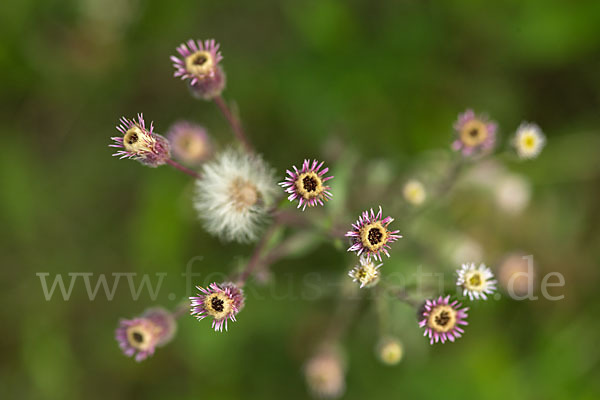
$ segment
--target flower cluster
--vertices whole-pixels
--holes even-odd
[[[338,218],[345,213],[321,211],[303,213],[283,209],[288,203],[283,196],[303,211],[324,206],[333,198],[329,168],[324,161],[304,159],[300,168],[293,166],[287,170],[284,179],[277,184],[273,168],[249,144],[240,121],[221,96],[226,84],[219,44],[212,40],[189,40],[176,48],[178,56],[171,56],[175,76],[185,81],[194,97],[214,101],[228,121],[241,147],[226,147],[222,151],[203,126],[185,121],[172,124],[166,138],[154,132],[153,122],[148,127],[140,113],[136,119],[121,118],[117,127],[120,136],[113,137],[110,146],[118,149],[114,156],[133,159],[151,168],[168,164],[194,178],[193,206],[206,231],[224,241],[243,243],[259,241],[241,274],[220,283],[212,282],[206,287],[196,286],[199,292],[173,312],[153,307],[137,318],[120,320],[115,336],[124,354],[141,362],[172,339],[176,328],[175,319],[184,311],[199,320],[211,317],[214,331],[227,331],[245,305],[244,286],[250,275],[265,271],[276,260],[292,254],[304,237],[281,238],[288,234],[289,227],[278,229],[287,222],[308,214],[316,218],[326,215],[328,220],[321,224],[297,224],[323,228],[323,237],[341,237]],[[390,257],[391,244],[403,236],[391,227],[394,218],[384,215],[380,205],[378,211],[364,210],[345,235],[349,242],[348,252],[356,253],[359,262],[347,273],[354,283],[345,282],[352,292],[376,286],[381,280],[382,254]],[[333,333],[327,332],[325,343],[305,365],[304,373],[311,394],[332,399],[341,396],[345,389],[345,363],[335,345],[339,337],[339,327],[351,326],[345,321],[337,321],[338,314],[332,317]],[[453,342],[464,334],[469,308],[447,294],[426,300],[418,312],[418,324],[431,343]],[[460,115],[454,125],[455,135],[451,148],[463,155],[455,158],[459,167],[491,153],[497,145],[498,123],[469,109]],[[457,271],[456,285],[470,301],[485,300],[496,291],[497,282],[491,270],[483,264],[465,263]],[[427,184],[415,179],[406,181],[397,195],[412,206],[419,206],[442,193],[454,182],[441,181],[438,188],[429,174],[419,174]],[[536,124],[523,122],[510,142],[520,159],[537,158],[546,142],[545,136]],[[490,179],[501,183],[496,198],[500,209],[512,212],[522,210],[529,200],[529,187],[512,176],[513,180]],[[380,323],[380,337],[375,354],[385,365],[395,365],[402,360],[404,352],[402,342],[390,332],[384,332],[385,323]],[[373,291],[380,321],[385,321],[387,309],[384,296],[391,293],[415,308],[423,299],[412,299],[407,290],[399,291],[387,281]],[[515,259],[506,261],[499,274],[501,285],[513,287],[513,275],[525,267]],[[368,178],[360,193],[371,193]],[[463,262],[465,250],[460,248],[458,264]],[[345,174],[336,172],[339,181]],[[378,190],[386,185],[380,180]],[[354,314],[343,312],[342,317]]]

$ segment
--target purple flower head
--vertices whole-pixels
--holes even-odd
[[[175,333],[176,327],[175,319],[171,313],[161,308],[148,309],[142,316],[130,320],[122,319],[119,324],[115,332],[115,337],[124,354],[129,357],[135,355],[135,360],[139,362],[154,354],[155,348],[166,344],[171,340]]]
[[[426,301],[421,312],[419,326],[425,329],[424,336],[429,336],[431,345],[440,341],[444,343],[448,340],[454,342],[456,338],[461,337],[464,331],[459,325],[468,325],[467,318],[468,307],[461,308],[463,305],[456,300],[450,303],[450,296],[448,296]]]
[[[191,303],[191,315],[195,316],[199,321],[209,316],[213,318],[212,327],[217,331],[222,331],[224,326],[227,332],[227,320],[236,321],[236,316],[244,305],[244,297],[242,289],[230,282],[220,284],[212,283],[206,288],[196,287],[201,293],[196,297],[190,297]]]
[[[368,211],[364,211],[355,224],[352,225],[353,229],[344,235],[351,238],[352,244],[348,250],[357,252],[357,255],[365,254],[368,262],[371,256],[380,261],[382,261],[381,252],[385,253],[389,258],[390,243],[402,238],[398,230],[392,231],[388,231],[388,226],[394,219],[389,216],[382,219],[382,210],[379,206],[379,211],[376,215],[373,210]]]
[[[452,147],[455,151],[462,151],[463,156],[469,156],[481,152],[488,152],[493,148],[496,138],[497,124],[493,121],[489,120],[486,116],[476,115],[473,110],[469,109],[459,115],[454,127],[457,134],[457,139],[453,142]]]
[[[175,69],[174,77],[179,77],[183,80],[189,80],[189,85],[193,95],[196,97],[208,100],[220,95],[225,86],[225,75],[222,69],[218,64],[223,58],[219,50],[219,44],[212,39],[203,42],[199,40],[195,41],[191,39],[186,43],[182,44],[176,49],[181,58],[174,56],[170,57]]]
[[[332,196],[329,186],[324,183],[333,178],[333,176],[324,177],[329,170],[327,167],[322,169],[324,162],[319,163],[314,159],[311,165],[310,160],[305,159],[303,163],[300,171],[293,165],[294,171],[288,170],[286,171],[288,175],[283,182],[278,183],[285,189],[285,193],[289,193],[288,199],[292,202],[298,200],[298,208],[302,207],[303,212],[308,205],[309,208],[318,205],[324,206],[324,201],[328,201]]]
[[[199,125],[184,121],[179,121],[171,126],[168,132],[167,137],[169,140],[172,152],[176,158],[190,165],[198,165],[210,158],[213,153],[213,146],[205,128]]]
[[[166,138],[153,132],[153,122],[147,130],[142,114],[138,114],[138,120],[129,120],[124,117],[121,118],[119,125],[115,128],[124,136],[114,137],[111,138],[115,143],[108,146],[122,149],[112,155],[122,158],[127,158],[134,159],[147,166],[152,167],[156,167],[165,164],[170,157],[170,145]]]

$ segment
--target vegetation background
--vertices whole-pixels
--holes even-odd
[[[234,100],[254,144],[283,176],[284,169],[306,157],[326,158],[333,145],[360,156],[353,169],[339,170],[357,193],[376,160],[388,160],[392,192],[399,196],[401,183],[433,148],[448,152],[452,121],[468,106],[488,113],[500,123],[504,142],[522,120],[537,121],[549,138],[541,157],[525,164],[508,160],[506,168],[531,180],[532,198],[526,210],[517,216],[499,213],[488,196],[465,189],[442,208],[426,215],[421,230],[424,246],[419,253],[411,243],[409,226],[398,226],[407,239],[396,244],[386,272],[412,273],[418,265],[450,272],[458,266],[449,261],[436,265],[426,255],[452,245],[457,233],[475,239],[484,249],[483,260],[494,269],[505,252],[520,250],[534,255],[541,272],[560,271],[566,278],[563,301],[515,301],[505,298],[474,305],[466,336],[455,344],[430,347],[414,321],[414,312],[401,303],[392,308],[391,325],[407,346],[405,358],[397,368],[379,365],[372,350],[377,340],[374,315],[367,305],[343,342],[348,364],[346,399],[380,398],[595,399],[600,397],[599,297],[600,221],[600,4],[597,0],[461,1],[266,0],[262,1],[10,0],[0,5],[0,131],[3,151],[0,160],[0,239],[2,323],[0,329],[0,397],[4,399],[161,399],[308,398],[300,368],[309,354],[305,332],[333,309],[336,282],[356,260],[325,240],[307,254],[275,265],[272,285],[251,287],[246,308],[228,334],[214,334],[207,324],[183,317],[176,340],[140,365],[122,355],[113,337],[118,318],[135,316],[153,303],[146,292],[135,302],[122,284],[111,302],[101,296],[90,302],[82,284],[76,285],[70,300],[45,300],[37,273],[113,272],[168,273],[156,302],[173,308],[188,289],[180,275],[193,257],[202,256],[193,271],[228,273],[251,252],[250,246],[224,245],[204,232],[190,208],[190,178],[167,167],[154,170],[113,158],[107,144],[119,117],[143,112],[163,133],[173,121],[184,118],[203,123],[219,143],[231,141],[231,132],[213,104],[192,100],[181,82],[173,78],[169,57],[180,42],[189,38],[215,38],[221,43],[228,80],[225,98]],[[373,202],[356,195],[344,218],[349,222]],[[319,295],[307,296],[306,277],[318,272]],[[443,227],[429,232],[432,221]]]

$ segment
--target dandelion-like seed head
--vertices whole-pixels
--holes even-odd
[[[165,164],[170,157],[170,146],[168,140],[162,136],[153,132],[153,126],[152,122],[147,130],[142,114],[138,114],[138,120],[132,120],[122,117],[119,124],[116,128],[123,136],[110,138],[115,142],[108,146],[121,149],[112,155],[122,158],[127,158],[134,159],[147,166],[152,167],[156,167]]]
[[[392,366],[398,364],[401,360],[403,356],[404,352],[402,344],[398,338],[392,337],[386,337],[381,339],[377,346],[376,351],[377,355],[382,362],[387,365]]]
[[[353,280],[353,282],[357,282],[360,283],[360,288],[366,287],[367,288],[375,286],[379,282],[380,276],[379,268],[384,264],[375,265],[374,260],[367,260],[366,256],[361,256],[359,260],[359,265],[355,266],[348,274]]]
[[[452,146],[455,151],[462,151],[463,155],[468,156],[478,152],[486,152],[492,149],[495,143],[496,138],[497,124],[484,116],[477,116],[473,110],[469,109],[463,113],[459,115],[458,119],[454,126],[457,133],[457,137]]]
[[[494,275],[489,268],[482,264],[477,269],[474,263],[463,264],[461,269],[457,270],[458,279],[456,285],[463,287],[463,295],[469,295],[470,300],[483,298],[482,299],[486,300],[488,295],[493,293],[496,289],[496,285],[497,281],[493,279]]]
[[[230,282],[220,284],[214,283],[210,284],[207,288],[197,287],[200,292],[198,296],[194,297],[190,297],[191,303],[191,314],[199,320],[209,317],[213,318],[212,327],[217,331],[222,331],[224,326],[226,331],[228,327],[228,320],[232,321],[236,321],[236,315],[240,312],[244,305],[244,295],[242,289]]]
[[[460,325],[469,325],[466,320],[468,308],[461,308],[462,304],[457,301],[450,302],[450,296],[443,297],[441,296],[437,299],[427,300],[420,313],[420,319],[419,326],[425,329],[424,336],[429,336],[431,345],[440,341],[444,343],[448,340],[454,342],[456,338],[461,337],[464,332]]]
[[[424,185],[420,181],[416,180],[410,180],[404,185],[403,190],[403,195],[406,201],[411,204],[416,206],[421,205],[425,201],[426,197],[426,193]]]
[[[196,182],[196,191],[194,205],[208,232],[218,236],[227,241],[236,241],[244,243],[256,240],[265,222],[268,218],[268,213],[277,191],[273,170],[259,156],[246,154],[236,150],[228,150],[218,155],[214,160],[203,165],[202,178]]]
[[[351,238],[352,244],[347,251],[356,251],[358,256],[365,254],[368,261],[372,256],[380,261],[382,252],[389,256],[390,243],[395,241],[402,237],[398,230],[392,231],[388,230],[388,225],[393,222],[393,218],[389,216],[382,219],[382,210],[380,206],[377,214],[372,210],[368,211],[364,211],[355,224],[352,225],[353,229],[344,235]]]
[[[180,57],[171,56],[171,60],[175,69],[174,77],[179,77],[183,80],[188,80],[192,94],[196,97],[208,100],[220,95],[225,85],[225,75],[219,63],[223,58],[219,50],[219,44],[212,39],[203,41],[199,40],[195,41],[191,39],[182,44],[176,49]]]
[[[333,178],[333,176],[324,176],[330,169],[327,167],[322,169],[324,162],[319,163],[317,160],[313,160],[312,165],[309,159],[305,159],[299,171],[295,165],[292,170],[287,170],[287,175],[284,181],[278,184],[285,188],[285,192],[289,194],[288,199],[291,201],[298,201],[298,208],[305,210],[307,206],[312,207],[318,204],[322,205],[332,197],[329,186],[324,183]]]
[[[129,320],[121,320],[118,327],[115,332],[115,337],[125,355],[130,357],[135,355],[135,360],[139,362],[154,354],[156,347],[164,345],[170,341],[174,335],[176,328],[175,320],[171,313],[161,308],[154,308],[148,310],[140,317]]]
[[[176,158],[190,165],[198,165],[210,158],[213,153],[213,146],[205,128],[199,125],[184,121],[180,121],[171,126],[167,135],[170,143],[172,152]]]
[[[536,158],[541,152],[546,143],[546,139],[539,126],[533,123],[528,123],[524,122],[518,128],[514,138],[513,143],[518,155],[522,159],[529,159]]]
[[[344,365],[339,355],[336,351],[329,349],[325,349],[308,360],[304,368],[305,379],[310,392],[315,396],[321,398],[333,399],[338,398],[344,393],[345,387],[345,378]]]

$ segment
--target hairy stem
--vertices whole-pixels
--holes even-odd
[[[240,121],[231,111],[231,110],[225,101],[221,96],[214,97],[214,101],[219,108],[222,113],[228,121],[232,129],[234,134],[237,139],[244,147],[247,152],[253,153],[254,151],[243,129]]]
[[[167,159],[167,163],[173,167],[190,176],[196,179],[201,179],[201,174],[185,167],[175,161],[171,159]]]

